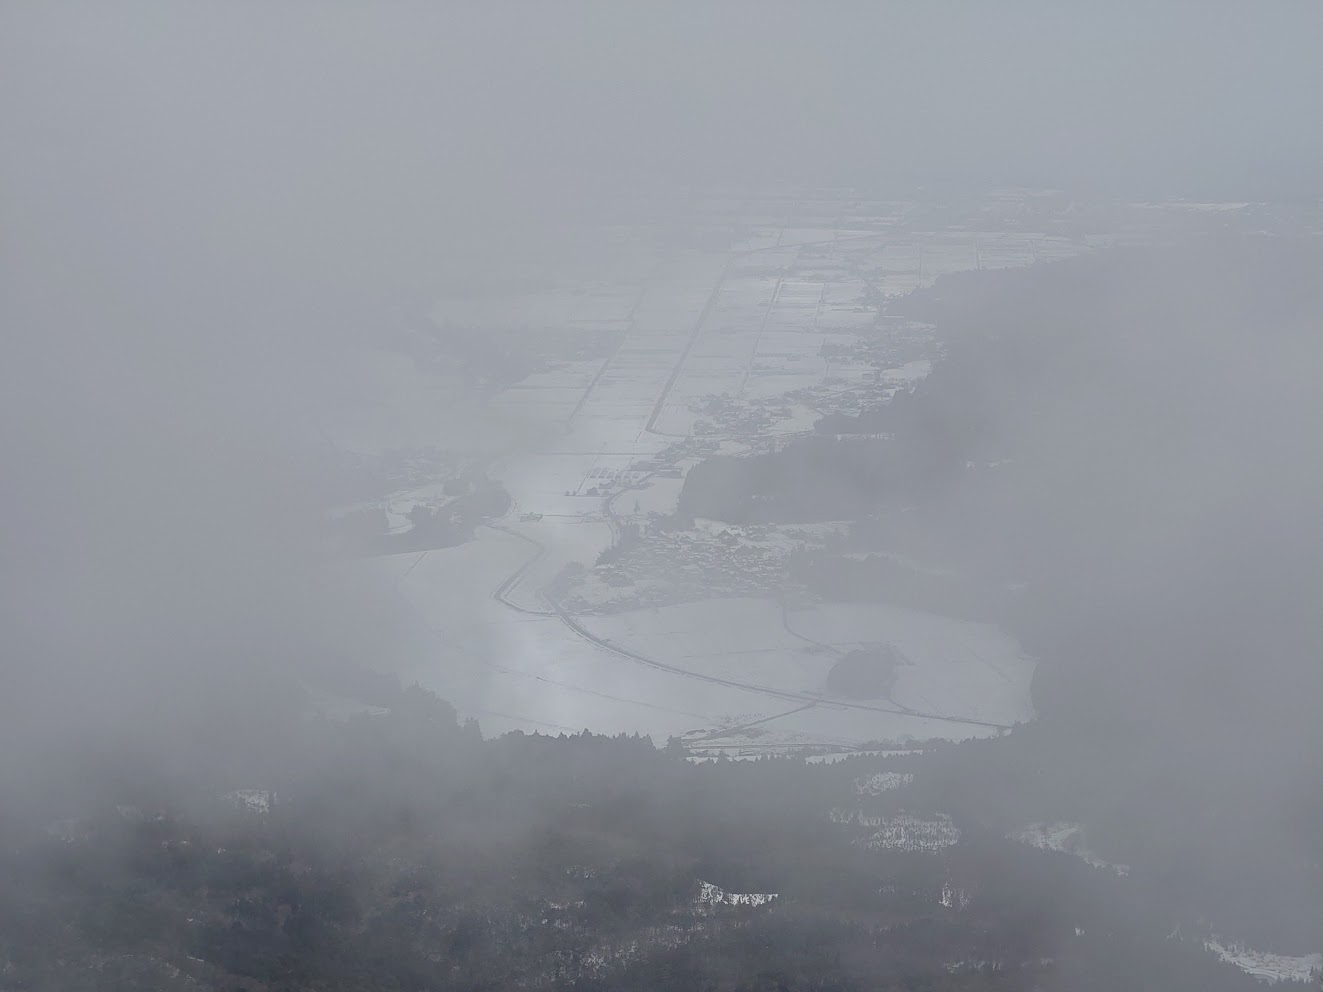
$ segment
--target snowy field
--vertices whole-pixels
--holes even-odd
[[[980,737],[1031,716],[1028,695],[1033,666],[1011,639],[994,628],[896,607],[838,604],[784,614],[780,604],[768,599],[732,598],[582,618],[583,624],[602,640],[682,670],[751,687],[770,701],[783,700],[779,712],[764,703],[765,717],[749,740],[799,742],[816,738],[844,745],[883,740]],[[907,658],[891,700],[853,700],[830,697],[825,677],[842,649],[878,642],[894,644]]]
[[[932,713],[998,725],[1013,725],[1033,718],[1030,689],[1035,662],[1024,656],[1015,640],[994,626],[955,619],[896,606],[850,603],[827,604],[787,614],[786,623],[795,636],[842,650],[876,644],[891,644],[909,663],[899,667],[892,699],[898,705],[919,713]]]
[[[1288,982],[1312,982],[1323,969],[1323,952],[1300,956],[1291,956],[1253,950],[1237,943],[1224,944],[1216,938],[1211,938],[1204,943],[1205,948],[1217,955],[1220,959],[1267,983]]]
[[[733,450],[812,430],[819,416],[910,387],[928,373],[941,351],[925,329],[878,316],[880,302],[960,269],[1021,265],[1083,251],[1087,245],[1040,233],[999,233],[993,216],[964,228],[928,229],[911,223],[917,204],[816,196],[797,204],[779,192],[714,198],[699,208],[704,236],[687,245],[642,229],[616,231],[613,251],[596,263],[574,262],[560,280],[507,278],[436,302],[431,318],[438,331],[515,334],[538,356],[538,339],[595,342],[476,399],[457,368],[385,351],[353,355],[327,374],[341,403],[323,427],[329,441],[347,451],[381,454],[427,450],[478,456],[512,496],[514,510],[462,547],[385,558],[366,565],[392,583],[418,619],[414,642],[423,659],[406,672],[479,719],[488,733],[510,730],[644,732],[659,740],[681,735],[694,754],[738,756],[800,749],[853,751],[871,744],[990,736],[1032,717],[1028,691],[1034,663],[995,628],[893,607],[834,603],[784,614],[776,602],[750,595],[600,616],[557,614],[542,592],[566,567],[591,567],[625,521],[673,511],[694,452],[671,457],[665,472],[657,460],[698,433]],[[850,701],[826,694],[825,675],[844,652],[879,644],[891,644],[905,659],[888,698]],[[377,501],[392,531],[405,530],[412,506],[442,503],[439,480],[413,477],[412,489],[392,489]],[[722,417],[708,417],[715,397],[725,404]],[[1019,209],[1014,194],[997,210]]]
[[[402,673],[406,681],[416,680],[451,701],[462,714],[478,717],[487,735],[512,730],[555,732],[647,733],[662,744],[670,735],[738,720],[748,709],[749,694],[736,689],[710,685],[697,694],[691,679],[643,665],[584,639],[554,614],[520,612],[494,595],[532,556],[536,550],[516,534],[484,529],[477,540],[458,547],[376,560],[371,565],[397,588],[418,619],[411,653],[424,661]]]
[[[611,616],[561,617],[537,595],[538,582],[561,561],[550,553],[543,557],[526,533],[538,533],[531,524],[521,533],[482,527],[477,540],[458,547],[372,560],[368,565],[393,584],[418,618],[416,649],[428,661],[405,673],[452,701],[463,714],[477,716],[488,734],[509,730],[643,732],[659,743],[681,735],[695,754],[785,753],[806,748],[852,750],[872,742],[964,738],[996,734],[1027,711],[1027,675],[1022,700],[1001,694],[1008,706],[996,712],[984,701],[972,723],[963,678],[992,686],[995,673],[979,671],[977,656],[996,658],[1014,653],[995,631],[910,611],[883,612],[896,628],[869,626],[870,637],[894,632],[907,647],[925,702],[939,708],[916,715],[885,699],[858,701],[829,698],[823,690],[826,673],[836,656],[792,633],[783,625],[780,605],[766,599],[733,599],[637,611]],[[573,537],[589,553],[602,536],[597,524],[560,524],[583,532]],[[950,656],[961,645],[966,655]]]

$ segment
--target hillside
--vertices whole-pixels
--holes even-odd
[[[1115,876],[989,833],[970,818],[953,821],[879,768],[907,762],[923,780],[925,766],[904,758],[861,757],[825,767],[791,759],[694,765],[639,738],[509,736],[487,741],[448,718],[446,705],[411,690],[390,712],[342,721],[304,720],[290,732],[290,749],[243,790],[204,780],[154,796],[150,805],[93,804],[39,828],[8,830],[0,911],[0,952],[5,988],[31,990],[123,989],[328,990],[429,989],[963,989],[1078,988],[1081,973],[1096,987],[1252,989],[1255,981],[1193,941],[1166,941]]]

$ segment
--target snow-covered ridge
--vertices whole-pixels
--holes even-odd
[[[1108,870],[1120,876],[1129,875],[1129,866],[1106,861],[1093,852],[1086,844],[1083,825],[1064,821],[1034,823],[1023,829],[1010,835],[1010,839],[1042,849],[1067,853],[1079,858],[1093,867]]]
[[[715,884],[700,880],[700,889],[698,900],[700,904],[711,906],[743,906],[756,907],[769,903],[778,897],[779,893],[741,893],[727,892]]]
[[[1304,982],[1311,981],[1317,971],[1323,970],[1323,952],[1301,956],[1291,956],[1253,950],[1238,943],[1224,944],[1214,937],[1204,941],[1205,948],[1214,953],[1222,960],[1263,981],[1273,983],[1285,981]]]

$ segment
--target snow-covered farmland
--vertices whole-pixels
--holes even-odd
[[[1024,655],[1016,641],[995,626],[959,620],[898,606],[834,602],[787,614],[787,627],[801,638],[842,650],[881,643],[890,645],[910,663],[898,667],[892,702],[917,714],[932,714],[1006,726],[1032,719],[1030,688],[1035,662]]]
[[[786,614],[776,601],[753,598],[729,598],[581,618],[584,625],[604,641],[703,677],[738,682],[774,700],[785,700],[779,710],[762,708],[769,718],[759,724],[757,736],[766,742],[779,738],[788,742],[815,739],[844,744],[884,740],[969,737],[990,734],[1025,717],[1032,663],[1022,658],[1014,641],[990,627],[904,609],[849,605],[842,608],[851,623],[834,626],[834,606]],[[839,655],[803,632],[804,626],[821,635],[850,638],[828,647],[880,642],[895,643],[911,662],[903,668],[894,700],[849,700],[827,696],[826,676]]]
[[[479,717],[485,732],[526,731],[577,732],[586,728],[602,733],[643,732],[661,742],[694,728],[720,725],[749,709],[749,693],[730,687],[704,684],[704,692],[695,692],[694,680],[623,657],[577,633],[554,613],[523,613],[494,595],[537,552],[519,535],[483,528],[478,540],[453,548],[373,560],[371,566],[396,587],[417,618],[409,655],[422,660],[402,673],[406,681],[416,680],[450,700],[462,714]]]
[[[825,677],[837,655],[799,635],[799,615],[792,614],[792,631],[783,625],[780,605],[769,599],[736,598],[566,620],[539,597],[535,569],[545,575],[566,558],[542,557],[536,542],[558,528],[583,529],[581,550],[591,553],[599,536],[592,525],[544,522],[519,526],[522,533],[480,527],[476,541],[456,547],[373,560],[366,565],[393,584],[417,616],[413,656],[430,659],[404,672],[452,701],[463,714],[478,716],[487,732],[511,730],[645,732],[661,743],[671,736],[683,736],[695,753],[732,754],[751,749],[764,753],[826,747],[851,750],[875,741],[957,739],[998,733],[1000,721],[969,722],[956,692],[953,706],[911,714],[886,700],[860,702],[829,698],[824,691]],[[912,637],[909,656],[915,667],[932,666],[931,686],[954,685],[962,674],[977,678],[975,662],[952,657],[941,639],[936,653],[925,653]],[[954,624],[963,637],[965,624],[925,615],[908,620],[922,631]],[[1020,715],[1027,701],[996,714],[984,707],[979,717]],[[942,708],[947,702],[930,686],[925,701]]]

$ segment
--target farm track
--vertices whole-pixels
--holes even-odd
[[[693,348],[701,337],[704,326],[713,309],[728,278],[738,255],[733,253],[728,259],[713,289],[699,314],[689,337],[659,396],[645,425],[644,432],[666,437],[688,437],[688,434],[674,434],[655,430],[655,425],[664,410],[670,394],[682,373]]]
[[[644,284],[627,316],[627,329],[621,336],[610,356],[604,360],[583,392],[577,403],[565,421],[566,429],[570,427],[587,402],[593,391],[601,380],[609,367],[616,358],[636,323],[638,311],[646,295],[647,289],[647,280]]]

